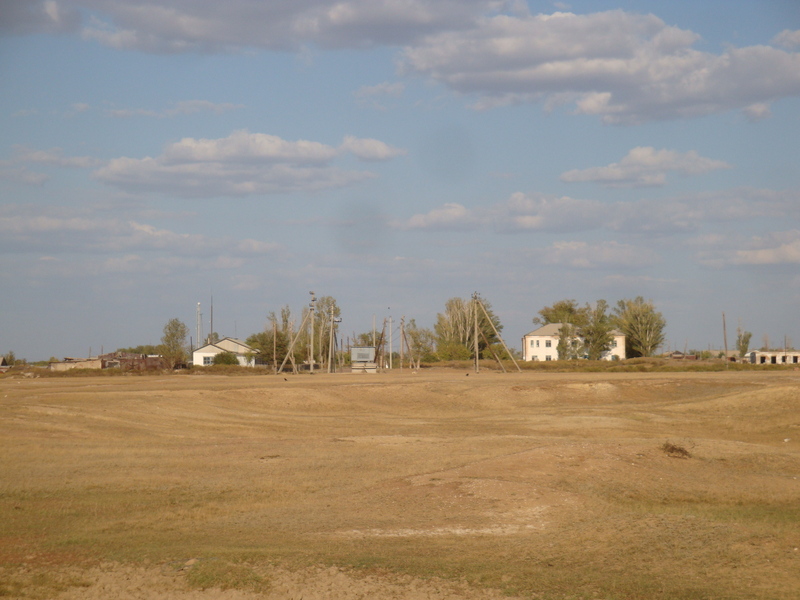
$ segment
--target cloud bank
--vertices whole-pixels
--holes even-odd
[[[304,140],[287,141],[276,136],[239,130],[225,138],[215,139],[185,138],[166,147],[159,157],[134,158],[124,157],[114,159],[93,173],[95,179],[131,192],[153,192],[170,193],[186,197],[242,196],[294,192],[311,192],[348,186],[376,176],[367,171],[349,171],[333,166],[332,161],[344,154],[351,154],[363,161],[384,161],[402,155],[405,151],[373,139],[363,139],[347,136],[338,148],[318,142]]]
[[[597,167],[581,170],[571,170],[560,175],[563,182],[592,182],[611,187],[644,187],[665,185],[667,172],[675,172],[685,175],[697,175],[720,169],[730,169],[730,165],[722,161],[702,157],[695,150],[684,153],[663,149],[659,151],[652,147],[638,147],[633,149],[618,163],[613,163],[605,167]]]
[[[401,73],[423,75],[454,91],[474,97],[474,108],[483,109],[518,103],[541,103],[549,110],[564,104],[578,114],[595,116],[610,124],[635,124],[649,121],[698,117],[738,109],[751,121],[769,117],[769,104],[779,99],[800,95],[800,31],[786,29],[774,37],[770,45],[729,47],[719,54],[694,49],[700,35],[665,23],[659,17],[616,10],[587,14],[566,12],[532,15],[520,0],[305,0],[287,2],[179,0],[5,0],[0,30],[14,34],[79,32],[84,39],[118,49],[153,53],[228,52],[251,48],[298,52],[308,48],[369,48],[383,46],[402,48],[399,59]],[[399,88],[385,87],[357,91],[361,102],[377,93],[394,93]]]

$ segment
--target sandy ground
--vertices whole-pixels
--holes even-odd
[[[320,599],[491,600],[504,598],[503,585],[528,586],[524,598],[726,598],[793,599],[800,588],[800,540],[789,508],[786,527],[772,516],[800,502],[800,375],[789,371],[777,374],[508,374],[443,371],[415,375],[247,377],[201,376],[0,381],[0,570],[0,597],[27,599],[281,600]],[[214,583],[205,589],[193,576],[222,562],[244,560],[259,585]],[[637,573],[662,584],[656,597],[648,592],[612,594],[615,578]],[[425,566],[425,555],[442,568],[423,577],[406,574]],[[689,457],[664,452],[667,440],[685,449]],[[575,596],[564,590],[564,580],[582,587]],[[364,557],[382,559],[365,567]]]
[[[339,600],[488,600],[513,599],[497,591],[474,589],[469,586],[439,579],[427,580],[386,574],[369,576],[355,575],[337,567],[319,567],[293,571],[272,567],[260,569],[268,582],[266,591],[259,592],[231,589],[190,589],[185,580],[184,571],[193,568],[190,563],[177,572],[161,567],[134,567],[109,563],[83,571],[73,571],[73,575],[80,578],[81,585],[55,595],[60,600],[151,600]]]

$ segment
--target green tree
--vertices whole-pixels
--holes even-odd
[[[139,345],[139,346],[127,348],[121,348],[117,349],[117,352],[136,354],[155,355],[159,354],[160,350],[159,346],[153,345]]]
[[[274,312],[271,312],[268,317],[268,322],[264,331],[253,334],[246,339],[246,342],[249,346],[258,351],[258,361],[262,364],[280,364],[286,355],[290,343],[289,330],[290,310],[286,307],[281,312],[286,311],[285,318],[278,319]]]
[[[4,356],[7,365],[10,366],[14,366],[17,361],[15,354],[13,351],[8,351]]]
[[[640,296],[632,300],[628,299],[618,301],[617,305],[614,310],[613,323],[626,337],[626,356],[630,358],[635,357],[648,357],[653,355],[658,347],[663,344],[666,322],[661,313],[656,310],[652,301],[646,301]]]
[[[353,334],[351,341],[351,345],[355,347],[371,347],[377,342],[380,335],[379,331],[375,332],[374,343],[373,340],[373,335],[372,331],[357,334]]]
[[[559,339],[557,345],[558,360],[574,360],[578,358],[582,349],[582,345],[578,337],[578,331],[575,326],[568,322],[562,322],[559,332]]]
[[[554,323],[567,323],[575,326],[579,328],[587,324],[589,317],[589,307],[579,307],[577,301],[572,299],[558,300],[551,306],[546,306],[539,311],[539,316],[533,319],[533,324],[544,325]]]
[[[329,356],[329,350],[331,327],[333,326],[335,336],[338,329],[336,322],[331,323],[332,317],[337,320],[341,315],[341,310],[336,301],[332,296],[322,296],[316,300],[316,308],[314,318],[314,352],[318,362],[322,364],[326,364]]]
[[[752,333],[748,331],[743,331],[741,327],[737,327],[737,335],[736,346],[739,353],[739,356],[743,358],[747,354],[752,336]]]
[[[478,346],[479,356],[482,356],[488,345],[500,342],[495,330],[499,333],[503,327],[499,319],[492,310],[489,302],[485,300],[480,300],[486,312],[481,309],[474,300],[458,298],[451,298],[445,304],[445,312],[437,314],[437,320],[434,326],[434,331],[436,338],[436,352],[441,360],[454,360],[467,359],[472,356],[474,351],[475,321],[477,310],[478,330]]]
[[[178,365],[186,362],[187,358],[187,354],[186,339],[189,333],[188,327],[177,318],[173,318],[168,321],[163,330],[163,334],[161,341],[160,352],[168,368],[173,369]]]
[[[405,328],[405,334],[411,356],[411,360],[418,369],[421,362],[432,362],[436,360],[435,348],[436,346],[436,337],[434,333],[431,329],[418,327],[415,320],[411,319]]]
[[[240,365],[237,356],[231,352],[225,351],[216,354],[213,358],[213,365]]]
[[[593,307],[586,305],[587,322],[578,329],[578,334],[583,340],[584,350],[589,360],[600,360],[604,354],[610,350],[614,339],[612,318],[608,311],[608,303],[604,300],[598,300]]]

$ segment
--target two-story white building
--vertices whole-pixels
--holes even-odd
[[[523,336],[522,341],[522,347],[523,361],[549,361],[558,360],[558,345],[562,323],[549,323]],[[610,350],[602,355],[601,360],[622,360],[626,358],[625,349],[625,335],[616,330],[612,330],[613,339]],[[576,336],[569,341],[580,355],[582,354],[583,340]]]

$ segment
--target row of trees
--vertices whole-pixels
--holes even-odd
[[[590,360],[599,360],[603,354],[610,350],[613,340],[613,330],[618,330],[626,336],[626,357],[651,357],[664,342],[666,322],[662,314],[657,310],[651,301],[646,301],[640,296],[633,299],[619,300],[612,310],[605,300],[598,300],[594,305],[586,304],[580,307],[575,300],[567,299],[556,302],[551,306],[544,307],[532,321],[536,324],[562,323],[559,333],[559,340],[557,348],[559,359],[573,359],[585,354]],[[582,347],[573,344],[574,339],[580,339],[583,343]]]
[[[664,341],[665,320],[650,301],[638,297],[619,301],[612,309],[605,300],[581,306],[574,300],[561,300],[543,308],[533,320],[534,324],[562,323],[558,348],[559,359],[572,359],[584,354],[595,361],[611,348],[614,328],[626,335],[626,356],[651,356]],[[473,357],[477,339],[479,358],[510,358],[500,338],[503,325],[487,300],[455,298],[447,300],[432,329],[419,327],[413,319],[402,323],[398,337],[410,360],[416,363],[449,360],[467,360]],[[337,323],[342,310],[332,296],[323,296],[304,309],[297,320],[288,306],[269,314],[266,329],[248,337],[245,342],[258,352],[259,363],[280,364],[286,359],[296,364],[312,360],[324,368],[332,358],[330,351],[331,341],[337,347]],[[155,347],[171,367],[186,361],[188,327],[177,319],[172,319],[165,325],[160,347]],[[379,346],[386,348],[388,340],[385,323],[379,336],[374,332],[353,334],[350,344],[371,346],[377,337]],[[574,339],[583,340],[583,347],[575,347]]]

